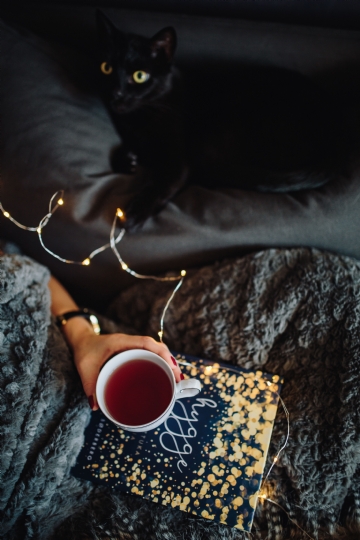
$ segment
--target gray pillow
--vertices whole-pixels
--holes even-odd
[[[50,45],[25,31],[18,31],[0,21],[0,70],[1,74],[0,97],[1,134],[0,161],[1,170],[0,201],[13,217],[22,223],[34,226],[47,211],[49,199],[56,190],[65,189],[65,204],[53,217],[43,233],[44,242],[54,252],[67,259],[84,260],[92,250],[108,242],[111,224],[116,208],[121,207],[136,193],[141,177],[141,170],[137,176],[112,174],[109,159],[113,148],[121,143],[104,107],[96,94],[94,68],[87,58],[76,52]],[[360,258],[360,188],[358,163],[355,158],[350,178],[342,178],[320,189],[289,194],[265,194],[220,188],[214,191],[195,186],[188,186],[157,216],[148,220],[139,232],[126,234],[120,245],[122,256],[129,266],[140,272],[159,272],[205,264],[220,258],[238,255],[247,251],[270,247],[313,246]],[[89,267],[65,264],[52,257],[41,248],[36,233],[24,232],[0,215],[0,235],[18,244],[25,253],[48,267],[70,290],[82,304],[102,306],[133,280],[121,270],[117,260],[109,249],[94,259]]]

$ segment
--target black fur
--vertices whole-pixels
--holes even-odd
[[[124,143],[112,156],[113,169],[119,172],[129,172],[129,166],[136,164],[144,167],[142,189],[126,209],[126,226],[130,227],[141,223],[148,217],[156,213],[176,192],[185,182],[187,175],[187,169],[183,144],[181,115],[179,113],[179,98],[175,72],[172,63],[172,56],[176,47],[176,34],[172,28],[165,28],[150,39],[141,36],[121,33],[102,12],[98,11],[97,15],[100,40],[101,61],[106,61],[114,69],[110,75],[103,75],[103,84],[105,100],[112,110],[115,124]],[[138,69],[150,74],[149,81],[137,85],[131,77]],[[128,160],[129,152],[133,158]]]
[[[340,120],[329,97],[310,79],[290,70],[257,66],[217,71],[215,77],[210,73],[190,73],[186,87],[191,87],[193,95],[188,98],[188,108],[195,129],[189,130],[192,168],[192,177],[199,183],[207,187],[228,187],[269,191],[291,191],[318,187],[327,182],[338,172],[343,133]]]
[[[342,171],[344,135],[342,122],[330,98],[310,79],[296,72],[274,67],[248,66],[214,70],[210,65],[185,71],[181,79],[173,64],[173,57],[176,47],[176,33],[172,27],[165,28],[151,38],[120,32],[103,13],[97,12],[101,59],[111,65],[113,73],[103,76],[106,102],[111,106],[115,123],[124,143],[113,157],[114,169],[129,173],[137,165],[144,166],[144,179],[142,190],[126,210],[128,227],[141,223],[156,212],[188,181],[210,188],[237,188],[276,192],[283,192],[320,187]],[[149,81],[136,85],[132,76],[138,69],[150,74]]]

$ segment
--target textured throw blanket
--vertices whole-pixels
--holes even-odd
[[[222,262],[190,273],[172,303],[166,317],[164,340],[173,350],[277,373],[285,378],[282,396],[290,414],[290,441],[268,479],[271,499],[283,508],[269,502],[258,503],[251,537],[279,540],[308,538],[289,518],[295,520],[311,537],[321,539],[360,539],[360,342],[360,264],[352,259],[308,249],[290,250],[268,250],[236,260]],[[69,471],[81,446],[83,431],[89,418],[89,410],[67,347],[59,331],[50,319],[47,269],[20,255],[0,256],[0,537],[13,540],[40,539],[209,540],[250,538],[248,534],[175,510],[107,490],[70,476]],[[123,293],[110,308],[109,316],[115,323],[102,321],[108,331],[119,329],[157,336],[162,308],[171,291],[166,283],[141,282]],[[268,465],[284,441],[287,425],[284,411],[279,408],[270,448]]]

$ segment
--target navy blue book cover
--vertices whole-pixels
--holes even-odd
[[[185,378],[200,378],[203,388],[197,397],[176,401],[174,409],[166,422],[154,430],[143,433],[134,433],[123,431],[110,421],[99,411],[92,414],[91,420],[85,432],[85,442],[72,471],[73,475],[118,490],[143,497],[153,502],[171,506],[246,531],[250,531],[263,475],[282,382],[279,376],[177,354]]]

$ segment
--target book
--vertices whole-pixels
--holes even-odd
[[[98,411],[92,413],[91,420],[85,432],[84,445],[71,472],[74,476],[107,486],[112,489],[143,497],[153,502],[171,506],[245,531],[250,531],[263,475],[283,379],[276,375],[183,355],[176,355],[185,378],[195,377],[200,379],[202,386],[201,394],[193,398],[177,400],[170,416],[165,423],[154,430],[141,433],[124,432]]]

